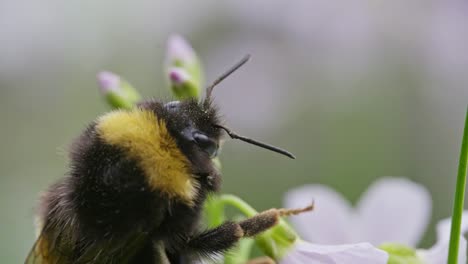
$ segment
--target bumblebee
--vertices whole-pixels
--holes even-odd
[[[226,222],[216,228],[205,230],[200,228],[199,221],[203,204],[208,195],[218,191],[222,177],[213,162],[219,151],[220,141],[224,133],[234,138],[293,157],[289,152],[255,140],[238,135],[223,125],[211,97],[211,92],[215,86],[247,61],[247,56],[207,88],[205,98],[200,101],[192,99],[164,103],[158,100],[145,100],[130,110],[115,110],[103,115],[89,125],[72,145],[70,153],[70,171],[65,177],[50,187],[41,198],[38,215],[39,236],[24,263],[189,263],[198,258],[220,254],[234,246],[240,238],[254,236],[276,224],[283,211],[272,209],[240,222]]]

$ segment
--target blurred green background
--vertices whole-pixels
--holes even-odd
[[[123,75],[147,97],[154,96],[170,99],[170,93],[164,81],[163,66],[166,39],[173,31],[182,34],[192,43],[205,64],[208,80],[212,80],[245,53],[254,55],[251,62],[217,88],[215,95],[229,125],[240,133],[284,147],[299,157],[293,161],[248,145],[232,141],[225,145],[222,155],[224,178],[223,192],[238,194],[259,209],[281,206],[283,193],[290,188],[307,183],[330,184],[354,203],[373,180],[382,176],[404,176],[423,184],[430,190],[433,200],[433,219],[421,247],[434,243],[434,222],[450,215],[464,117],[468,95],[468,4],[463,1],[332,1],[328,0],[308,1],[191,1],[20,1],[0,0],[0,205],[3,213],[0,219],[0,254],[3,263],[21,263],[34,241],[33,219],[35,202],[39,193],[67,172],[67,147],[89,121],[108,110],[99,95],[95,77],[98,71],[106,69]]]

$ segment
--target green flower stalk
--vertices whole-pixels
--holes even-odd
[[[170,87],[173,93],[178,99],[199,98],[201,94],[203,82],[203,69],[196,53],[187,41],[179,35],[171,35],[167,43],[166,64],[166,75],[168,79]]]
[[[105,98],[108,104],[113,108],[131,109],[137,102],[141,100],[141,97],[137,90],[129,83],[121,78],[121,77],[111,72],[103,71],[97,75],[98,82],[101,92]]]
[[[464,203],[467,171],[468,157],[468,110],[467,108],[462,142],[461,149],[458,172],[453,210],[452,219],[449,250],[448,259],[447,263],[451,264],[455,264],[457,263],[460,239],[462,218]]]

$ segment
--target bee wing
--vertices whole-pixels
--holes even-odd
[[[40,236],[36,241],[30,251],[25,261],[25,264],[36,264],[49,263],[47,260],[47,254],[44,254],[41,250],[42,246],[41,246],[43,242],[42,241],[42,236]]]
[[[31,249],[24,263],[27,264],[60,264],[83,263],[127,263],[134,257],[137,251],[141,249],[144,244],[148,234],[139,232],[130,236],[123,237],[118,241],[108,241],[105,243],[92,244],[83,251],[79,257],[73,261],[70,260],[70,256],[65,253],[60,251],[58,246],[53,239],[49,241],[49,236],[42,232]],[[116,256],[119,256],[119,260],[116,262]],[[122,256],[121,252],[126,252]]]
[[[25,261],[25,264],[55,264],[59,263],[59,257],[52,254],[54,253],[50,251],[49,243],[43,234],[41,234],[37,239],[29,253]]]

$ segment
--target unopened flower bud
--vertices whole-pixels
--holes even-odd
[[[129,83],[124,80],[119,76],[111,72],[105,71],[98,73],[97,78],[99,87],[101,92],[104,96],[111,107],[116,108],[120,108],[129,109],[133,107],[141,98],[138,92]]]
[[[170,85],[172,91],[175,96],[179,99],[194,98],[198,98],[200,90],[198,85],[196,81],[192,77],[186,70],[182,68],[175,67],[169,69],[168,73]]]
[[[110,92],[116,92],[118,93],[120,89],[120,77],[112,73],[107,71],[102,71],[104,72],[100,72],[97,76],[100,90],[104,95]]]
[[[196,54],[191,46],[182,36],[174,34],[169,37],[167,47],[167,58],[170,64],[174,66],[181,66],[184,64],[193,63],[197,58]]]
[[[191,46],[184,38],[179,35],[171,35],[168,41],[166,59],[166,70],[171,89],[174,94],[178,99],[195,98],[199,98],[202,88],[202,68],[199,59]]]
[[[169,70],[169,78],[172,84],[175,85],[183,85],[183,84],[188,82],[190,78],[189,74],[182,68],[172,68],[170,69]]]

